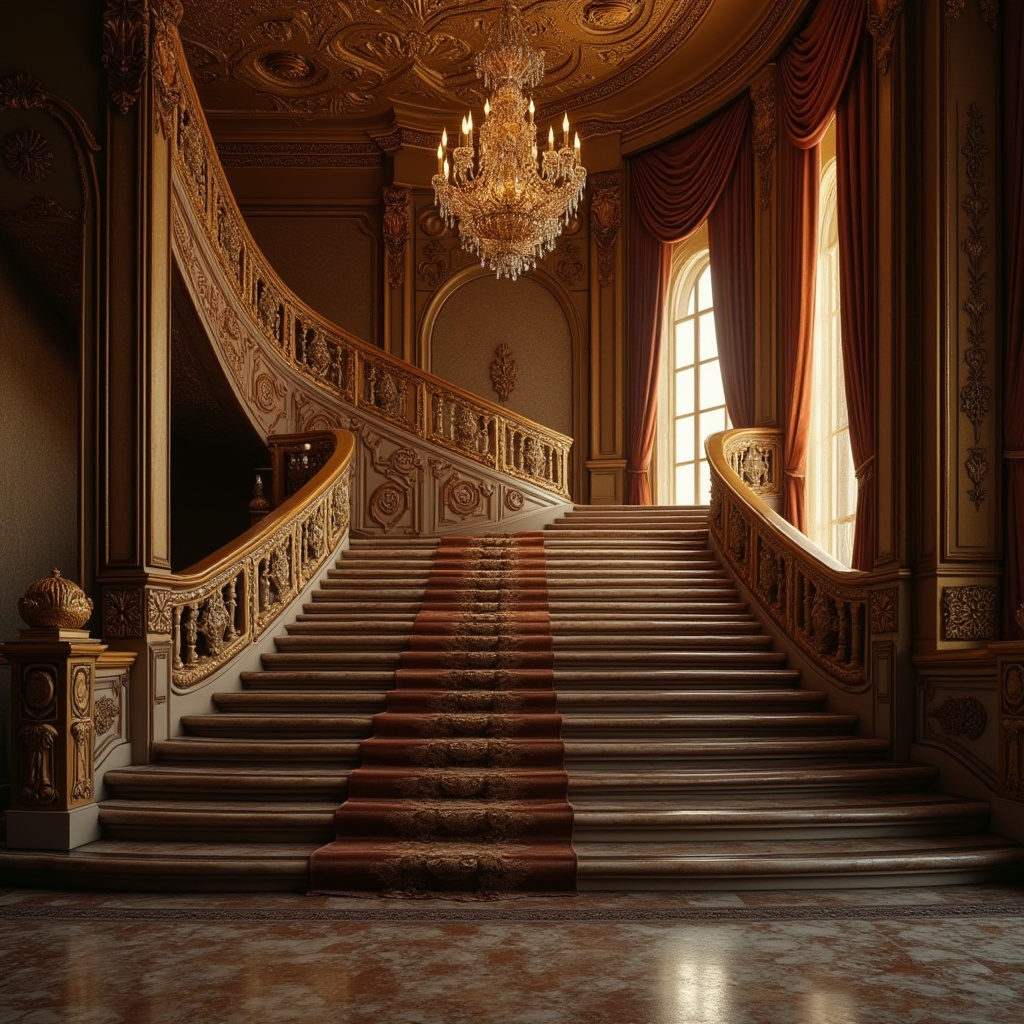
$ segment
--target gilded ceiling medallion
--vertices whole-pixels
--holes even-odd
[[[255,62],[261,71],[274,80],[288,84],[305,84],[317,77],[317,65],[313,60],[301,54],[289,51],[273,50],[259,55]]]

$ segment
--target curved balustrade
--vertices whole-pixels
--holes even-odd
[[[173,143],[174,246],[180,267],[199,306],[214,284],[230,295],[230,306],[206,314],[220,329],[213,341],[221,346],[225,364],[239,369],[247,346],[258,345],[269,361],[280,360],[307,385],[309,394],[333,407],[339,402],[384,423],[565,500],[569,498],[568,465],[571,439],[453,386],[354,337],[312,311],[280,280],[256,245],[233,198],[192,83],[179,39],[177,43],[182,86]],[[266,416],[287,399],[287,390],[271,370],[252,380],[243,397]]]
[[[275,467],[275,494],[283,498],[282,503],[237,539],[170,581],[167,621],[172,640],[172,683],[177,690],[195,687],[261,636],[295,597],[319,573],[350,527],[349,487],[355,438],[347,431],[334,430],[271,437],[270,441]]]
[[[857,693],[871,688],[867,653],[869,638],[876,634],[896,634],[899,620],[899,590],[890,574],[864,573],[847,569],[823,552],[769,506],[781,498],[782,458],[782,432],[768,429],[731,430],[711,436],[706,443],[712,478],[710,529],[718,549],[760,605],[790,639],[838,688]]]

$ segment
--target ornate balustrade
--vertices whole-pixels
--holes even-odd
[[[269,439],[275,468],[274,492],[280,503],[269,515],[238,538],[191,569],[172,578],[166,605],[172,652],[172,683],[178,691],[194,687],[256,641],[322,568],[349,528],[350,478],[354,439],[347,431],[324,431],[301,435],[279,435]]]
[[[707,448],[712,474],[710,529],[718,548],[762,608],[799,650],[841,689],[856,693],[871,687],[867,653],[869,635],[897,633],[899,592],[890,575],[880,576],[848,570],[812,544],[768,505],[781,499],[782,436],[780,430],[731,430],[708,439]]]
[[[229,188],[191,80],[179,40],[175,36],[181,81],[173,133],[173,244],[179,267],[200,310],[216,328],[214,340],[227,367],[234,369],[241,396],[256,417],[265,419],[288,402],[287,390],[271,362],[281,360],[308,388],[292,402],[320,402],[324,409],[336,409],[338,403],[493,470],[517,478],[558,499],[568,499],[568,464],[571,439],[452,386],[355,338],[309,309],[277,276],[253,240]],[[238,380],[246,363],[253,372],[244,385]],[[224,289],[223,300],[211,294],[211,289]],[[317,426],[332,416],[319,416]]]

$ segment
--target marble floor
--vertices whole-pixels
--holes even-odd
[[[749,1024],[1002,1024],[1021,1020],[1024,997],[1024,887],[961,887],[793,892],[616,894],[474,903],[265,895],[233,896],[90,894],[0,890],[0,1022],[99,1024],[276,1024],[329,1021],[333,1024]]]

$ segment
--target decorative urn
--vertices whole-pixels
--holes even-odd
[[[93,603],[76,583],[63,577],[59,569],[54,568],[49,576],[30,585],[18,602],[19,615],[32,629],[81,629],[93,613]]]

